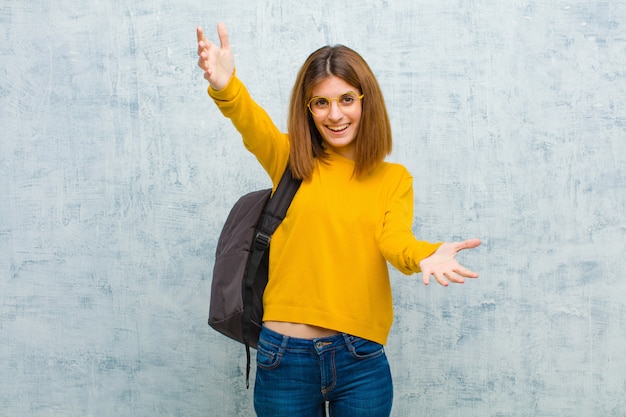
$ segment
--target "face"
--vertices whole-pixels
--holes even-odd
[[[329,107],[327,112],[313,112],[314,124],[321,135],[326,147],[349,159],[354,160],[356,147],[355,139],[358,131],[362,112],[361,92],[355,87],[335,76],[329,76],[317,84],[313,90],[313,97],[329,98],[330,101],[322,99],[321,104],[327,103]]]

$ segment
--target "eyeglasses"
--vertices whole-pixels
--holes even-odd
[[[360,101],[364,96],[364,94],[358,95],[353,92],[348,92],[334,98],[330,98],[321,96],[315,96],[308,102],[307,106],[309,110],[314,116],[321,117],[327,116],[330,111],[332,101],[336,101],[342,112],[347,113],[352,112]]]

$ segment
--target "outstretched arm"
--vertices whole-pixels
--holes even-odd
[[[430,275],[434,276],[437,282],[444,286],[448,286],[450,281],[456,283],[464,283],[465,278],[478,278],[478,274],[462,266],[455,258],[456,254],[462,250],[474,248],[478,247],[481,243],[479,239],[471,239],[461,242],[444,243],[430,256],[424,259],[419,263],[422,273],[422,278],[425,286],[430,283]]]
[[[228,32],[225,23],[219,23],[217,29],[220,45],[218,46],[207,39],[201,27],[197,27],[198,57],[198,65],[204,72],[204,77],[215,90],[220,90],[227,85],[234,72],[234,60],[229,41]]]

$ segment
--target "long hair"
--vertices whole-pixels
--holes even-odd
[[[307,103],[312,97],[313,90],[318,83],[329,76],[335,76],[357,88],[364,97],[361,102],[362,110],[359,129],[355,139],[355,164],[354,175],[358,177],[365,174],[382,162],[392,149],[392,139],[390,123],[381,89],[373,73],[367,63],[357,52],[343,45],[325,46],[312,53],[307,59],[298,74],[291,96],[288,119],[288,133],[290,144],[290,163],[294,176],[301,179],[310,179],[317,159],[324,161],[329,157],[323,146],[323,140],[314,123],[312,116],[307,108]]]

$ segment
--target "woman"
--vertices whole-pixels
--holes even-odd
[[[443,286],[479,276],[456,262],[455,256],[460,250],[477,247],[481,242],[477,239],[452,243],[434,244],[417,240],[412,234],[413,202],[412,177],[402,165],[384,162],[392,147],[391,130],[381,90],[372,72],[360,55],[345,46],[323,47],[311,54],[299,72],[291,97],[288,120],[288,134],[281,133],[264,110],[252,100],[248,92],[237,76],[225,24],[218,24],[219,46],[207,40],[201,28],[197,29],[199,64],[209,85],[208,92],[224,115],[230,119],[241,134],[245,145],[257,158],[276,186],[288,162],[295,177],[304,179],[285,218],[272,238],[268,284],[264,294],[264,323],[259,342],[254,400],[257,416],[323,416],[326,402],[332,417],[390,416],[393,393],[390,370],[383,348],[392,324],[393,311],[387,261],[405,274],[422,272],[424,285],[428,285],[432,275]]]

